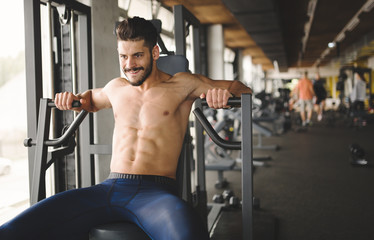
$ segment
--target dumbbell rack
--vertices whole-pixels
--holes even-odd
[[[203,130],[205,130],[211,139],[219,146],[225,149],[237,150],[241,150],[242,158],[242,169],[241,173],[242,183],[242,239],[249,240],[253,240],[253,164],[252,121],[252,94],[242,94],[241,98],[233,98],[228,100],[228,105],[235,107],[241,107],[242,112],[241,117],[241,138],[242,136],[241,142],[232,142],[222,139],[213,128],[204,115],[202,111],[203,107],[207,105],[206,100],[197,100],[195,103],[195,109],[193,112],[197,119],[195,127],[196,133],[197,168],[197,181],[201,192],[206,193],[204,150],[204,141]],[[209,215],[213,214],[218,215],[220,210],[213,208]],[[208,220],[208,229],[212,223],[211,216],[207,216]]]

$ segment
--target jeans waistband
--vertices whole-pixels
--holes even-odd
[[[169,185],[176,186],[176,180],[173,179],[168,177],[155,175],[143,175],[131,174],[127,174],[121,173],[111,172],[108,177],[108,179],[121,179],[138,180],[142,180],[151,181],[157,183]]]

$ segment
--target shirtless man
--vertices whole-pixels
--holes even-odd
[[[71,190],[53,196],[38,203],[22,214],[0,228],[0,239],[87,239],[89,230],[93,227],[104,223],[127,220],[136,223],[153,239],[190,239],[209,239],[207,230],[191,207],[176,195],[175,181],[177,164],[192,104],[197,97],[206,97],[209,106],[213,108],[226,108],[228,99],[233,94],[239,96],[243,93],[251,93],[250,89],[238,81],[214,81],[203,76],[186,73],[179,73],[171,76],[157,69],[156,61],[159,57],[159,49],[156,44],[157,32],[149,21],[135,17],[123,21],[117,29],[118,48],[120,67],[127,78],[114,78],[103,88],[95,89],[76,95],[67,92],[55,94],[55,103],[58,109],[95,112],[105,108],[112,108],[115,120],[111,166],[111,172],[109,178],[100,184],[87,188]],[[73,100],[79,100],[82,105],[78,108],[71,108]]]

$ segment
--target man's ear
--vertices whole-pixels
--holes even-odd
[[[159,46],[157,44],[153,47],[152,52],[152,56],[154,60],[157,60],[159,58],[160,54]]]

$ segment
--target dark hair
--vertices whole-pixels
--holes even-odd
[[[144,40],[145,42],[144,44],[151,50],[157,43],[157,30],[151,22],[139,17],[129,18],[124,20],[120,23],[116,29],[117,41],[137,41]]]

